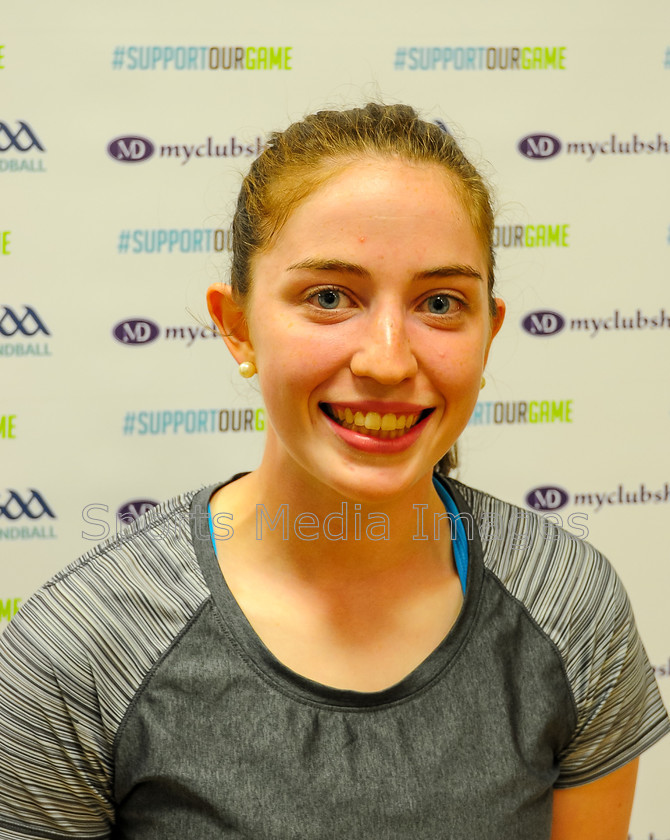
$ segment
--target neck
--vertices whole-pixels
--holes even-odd
[[[228,512],[233,515],[234,536],[224,544],[228,554],[263,564],[270,562],[276,571],[321,585],[335,585],[399,573],[406,574],[409,568],[428,563],[439,567],[451,562],[451,549],[444,507],[434,488],[431,475],[426,476],[402,494],[374,502],[344,498],[329,487],[316,487],[287,478],[280,482],[268,476],[262,466],[258,470],[222,489],[212,502],[213,513]],[[434,529],[436,515],[439,526],[437,536]]]

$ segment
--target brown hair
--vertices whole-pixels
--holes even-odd
[[[230,286],[242,306],[250,293],[253,257],[270,246],[297,205],[353,161],[369,156],[400,158],[409,162],[432,163],[442,166],[451,178],[476,233],[487,255],[489,307],[491,315],[495,315],[493,234],[494,218],[489,191],[482,177],[465,156],[452,136],[437,125],[420,119],[415,110],[408,106],[370,103],[364,107],[341,111],[321,111],[289,126],[285,131],[272,134],[263,153],[255,160],[242,184],[232,225],[233,251]],[[435,470],[445,475],[457,465],[456,445],[436,465]]]
[[[478,237],[487,253],[489,302],[491,314],[497,312],[493,295],[494,275],[494,256],[492,240],[494,217],[488,189],[479,173],[464,155],[454,138],[435,124],[420,119],[414,109],[408,106],[370,103],[364,107],[341,111],[321,111],[289,126],[285,131],[272,134],[264,151],[254,162],[242,185],[233,222],[233,254],[230,285],[242,305],[250,292],[253,257],[270,246],[297,205],[350,163],[367,156],[394,157],[413,162],[434,163],[443,167],[451,177]]]

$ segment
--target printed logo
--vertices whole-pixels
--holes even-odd
[[[460,45],[441,45],[430,46],[400,46],[396,48],[393,66],[396,71],[488,71],[564,70],[566,66],[566,46],[526,46]]]
[[[552,511],[557,510],[569,503],[579,507],[593,507],[597,514],[604,506],[667,504],[670,500],[670,482],[665,482],[663,486],[652,490],[643,482],[634,490],[628,490],[620,483],[615,490],[610,491],[580,492],[569,495],[562,487],[548,486],[535,488],[528,493],[525,498],[526,504],[535,510],[544,511]]]
[[[527,159],[547,159],[558,154],[564,149],[566,154],[572,156],[580,156],[588,162],[592,161],[598,156],[635,156],[653,154],[670,154],[670,143],[662,133],[658,132],[653,139],[646,139],[635,133],[622,140],[616,133],[612,133],[608,139],[594,141],[584,140],[563,142],[556,136],[546,133],[529,134],[518,141],[517,150]]]
[[[143,318],[125,319],[118,323],[112,328],[112,334],[117,341],[124,344],[141,345],[149,344],[161,336],[163,328],[152,320]],[[189,349],[197,339],[219,339],[219,333],[213,322],[211,326],[169,326],[164,328],[162,337],[166,340],[184,342]]]
[[[8,622],[17,614],[22,600],[21,598],[14,598],[4,599],[0,597],[0,621],[4,620]]]
[[[263,408],[232,408],[228,409],[186,409],[139,411],[128,411],[124,414],[122,429],[124,435],[129,435],[204,434],[213,433],[262,432],[265,428],[265,413]]]
[[[51,356],[51,351],[48,343],[28,342],[20,342],[15,339],[20,338],[32,338],[41,333],[46,336],[50,336],[50,331],[34,308],[25,305],[23,314],[8,306],[1,306],[0,311],[0,339],[13,339],[12,341],[0,342],[0,356]]]
[[[175,70],[179,71],[210,70],[292,70],[292,54],[293,46],[247,46],[157,45],[144,46],[132,45],[120,45],[113,48],[112,65],[113,70],[144,70],[157,71]]]
[[[11,520],[16,520],[24,516],[32,520],[36,520],[46,515],[51,518],[56,518],[52,510],[39,492],[31,488],[30,489],[31,494],[25,501],[17,491],[10,489],[7,490],[8,495],[4,503],[0,503],[0,518],[4,517]]]
[[[523,247],[527,248],[550,247],[569,247],[569,224],[543,224],[529,225],[507,225],[494,227],[492,245],[497,248]]]
[[[0,438],[13,439],[16,437],[15,432],[15,425],[16,415],[11,414],[7,415],[0,415]]]
[[[22,171],[39,172],[46,171],[42,155],[45,151],[45,147],[31,126],[24,121],[17,121],[15,129],[8,123],[0,121],[0,172],[18,172]]]
[[[10,239],[11,231],[0,231],[0,255],[4,256],[11,254],[10,247]]]
[[[232,231],[223,229],[204,229],[200,228],[192,229],[126,229],[120,231],[117,242],[117,253],[122,254],[160,254],[218,252],[226,250],[232,253]]]
[[[559,313],[547,310],[542,310],[530,313],[522,320],[523,330],[534,336],[541,336],[557,334],[566,326],[570,331],[584,333],[593,338],[602,332],[633,331],[666,329],[670,328],[670,314],[662,307],[657,314],[650,316],[637,309],[634,316],[626,316],[617,309],[609,317],[583,317],[566,319]]]
[[[530,424],[573,423],[573,399],[568,400],[538,400],[511,402],[478,401],[469,422],[469,426],[495,424]]]
[[[107,153],[116,161],[122,163],[132,163],[143,162],[156,153],[157,157],[178,159],[183,166],[193,158],[220,158],[256,157],[264,150],[265,144],[262,136],[257,136],[250,142],[245,142],[233,135],[225,142],[219,143],[210,135],[204,142],[191,144],[173,143],[156,145],[148,139],[140,136],[124,136],[112,140],[107,147]]]
[[[0,336],[6,337],[10,337],[20,333],[25,336],[30,337],[35,335],[40,332],[50,336],[50,333],[37,313],[32,307],[24,306],[24,311],[23,315],[19,315],[11,308],[7,306],[3,306],[0,316]]]
[[[533,159],[547,159],[556,155],[562,150],[562,144],[559,138],[550,134],[537,134],[528,134],[519,141],[517,147],[519,152],[526,157]]]
[[[140,136],[123,136],[115,139],[110,142],[107,147],[108,154],[114,159],[120,162],[131,163],[141,162],[148,159],[154,154],[155,148],[154,144],[148,139]]]
[[[153,321],[146,319],[127,319],[116,324],[112,331],[115,339],[122,344],[137,345],[142,345],[147,344],[157,339],[160,333],[160,327]]]
[[[533,489],[527,495],[525,500],[527,505],[534,510],[547,511],[553,511],[565,506],[569,500],[569,495],[563,488],[547,486]]]
[[[39,151],[45,152],[44,147],[32,129],[26,122],[18,121],[18,130],[14,132],[6,123],[0,121],[0,152],[5,152],[11,149],[21,152],[26,152],[35,148]]]
[[[57,535],[52,524],[37,524],[43,517],[47,517],[47,523],[57,517],[41,493],[30,487],[28,493],[22,494],[13,489],[7,489],[5,494],[0,494],[0,540],[29,539],[54,539]],[[6,527],[4,520],[8,520],[12,524]],[[20,520],[25,524],[16,525]]]
[[[541,336],[553,335],[561,331],[565,326],[565,320],[562,315],[556,312],[548,310],[539,310],[528,314],[522,321],[522,325],[524,330],[532,335]]]
[[[136,520],[140,517],[159,504],[157,501],[146,499],[136,499],[127,502],[119,507],[117,511],[117,519],[122,523],[128,524]]]

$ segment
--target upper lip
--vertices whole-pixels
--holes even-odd
[[[336,401],[320,401],[324,404],[332,408],[349,409],[354,412],[363,412],[361,413],[375,412],[383,415],[388,413],[397,414],[416,414],[434,407],[434,406],[405,402],[370,400],[359,400],[349,401],[338,400]]]

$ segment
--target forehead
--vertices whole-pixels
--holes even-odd
[[[423,250],[428,247],[466,250],[470,261],[482,255],[483,251],[463,201],[463,192],[444,168],[437,164],[371,157],[354,161],[337,170],[296,206],[264,254],[278,256],[298,249],[339,247],[345,249],[363,244],[368,244],[368,253],[376,246],[388,250],[413,248]]]

